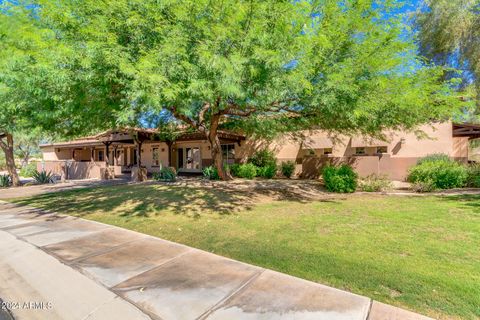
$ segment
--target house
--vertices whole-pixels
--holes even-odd
[[[445,122],[419,127],[422,136],[415,132],[407,132],[397,131],[385,132],[385,140],[364,137],[332,136],[320,130],[285,135],[271,142],[249,138],[241,134],[223,131],[219,132],[223,155],[226,163],[244,162],[257,150],[267,148],[273,150],[279,162],[286,161],[295,161],[297,175],[304,178],[314,178],[318,176],[321,167],[327,163],[350,163],[362,177],[371,174],[384,174],[395,180],[404,180],[410,167],[420,158],[433,153],[444,153],[459,161],[468,162],[468,140],[480,137],[480,126]],[[150,173],[157,171],[164,166],[174,166],[179,173],[199,173],[203,168],[212,164],[210,145],[202,133],[188,132],[181,133],[174,142],[162,141],[158,137],[158,131],[154,129],[131,128],[104,131],[97,135],[70,141],[40,145],[44,160],[38,164],[38,169],[49,171],[69,179],[104,178],[128,174],[136,170],[139,164]]]

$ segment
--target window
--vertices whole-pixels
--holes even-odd
[[[356,147],[355,150],[355,154],[358,155],[364,155],[366,154],[365,147]]]
[[[385,146],[381,146],[376,148],[376,153],[379,154],[387,153],[387,147]]]
[[[329,155],[332,154],[333,151],[332,148],[324,148],[323,150],[323,154],[325,155]]]
[[[152,154],[153,162],[153,166],[158,166],[160,165],[159,158],[159,149],[158,147],[154,147],[153,149],[152,147]]]
[[[235,148],[234,144],[223,144],[225,145],[221,145],[223,157],[225,162],[228,164],[233,164],[235,161]]]
[[[102,150],[98,150],[98,161],[104,161],[104,151]]]

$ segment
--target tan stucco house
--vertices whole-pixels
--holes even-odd
[[[274,151],[279,162],[290,160],[296,162],[296,175],[305,178],[313,178],[318,176],[321,167],[327,163],[348,163],[355,167],[360,176],[366,176],[373,173],[386,175],[395,180],[404,180],[410,167],[420,158],[433,153],[444,153],[460,161],[468,161],[468,140],[480,137],[480,127],[472,125],[445,122],[418,128],[422,133],[394,131],[385,133],[386,141],[364,137],[330,136],[325,132],[319,130],[292,135],[285,135],[271,142],[257,140],[235,133],[223,131],[219,134],[226,163],[243,162],[258,149],[268,148]],[[107,170],[117,175],[128,174],[137,167],[139,162],[149,173],[157,171],[163,166],[174,166],[179,173],[186,172],[201,172],[202,168],[212,164],[210,146],[204,136],[198,133],[183,133],[172,144],[158,139],[158,133],[155,129],[125,128],[103,132],[97,135],[70,141],[41,145],[44,160],[38,164],[39,170],[47,170],[70,179],[102,178]]]

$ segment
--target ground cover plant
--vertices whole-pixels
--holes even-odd
[[[477,319],[480,315],[480,251],[480,196],[400,196],[385,196],[374,194],[328,194],[318,191],[318,197],[310,198],[302,197],[308,187],[304,181],[297,194],[288,194],[295,186],[264,190],[265,181],[247,181],[249,187],[237,190],[231,186],[208,188],[199,186],[127,185],[60,192],[15,201],[21,204],[27,204],[122,227],[182,243],[218,254],[371,297],[374,299],[442,319]],[[283,180],[269,182],[278,184]]]

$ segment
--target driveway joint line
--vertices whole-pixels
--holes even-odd
[[[214,305],[211,307],[197,318],[197,320],[202,320],[206,319],[216,310],[230,300],[235,296],[242,292],[255,280],[263,273],[264,273],[266,269],[262,269],[255,273],[236,289],[231,292]]]
[[[136,242],[144,240],[145,239],[136,239],[132,240],[126,241],[112,247],[97,251],[82,256],[71,260],[68,260],[64,259],[48,249],[47,246],[52,245],[50,244],[42,247],[43,250],[48,253],[58,258],[59,259],[65,260],[67,263],[71,264],[75,264],[87,259],[94,257],[112,252],[121,248],[128,247],[135,243]],[[89,237],[94,234],[102,232],[106,230],[101,230],[99,231],[94,233],[90,235],[85,236],[85,237]],[[53,244],[62,244],[60,243],[71,241],[69,240],[60,242],[56,243]],[[73,240],[77,240],[82,238],[75,238],[77,239],[71,239]]]
[[[147,270],[129,278],[119,283],[112,287],[110,287],[110,289],[120,291],[124,291],[121,289],[114,289],[114,288],[127,281],[131,279],[142,275],[146,273],[160,268],[166,265],[171,263],[177,259],[185,255],[197,250],[198,249],[193,248],[189,248],[184,252],[163,262],[158,265],[154,266],[154,267]]]

